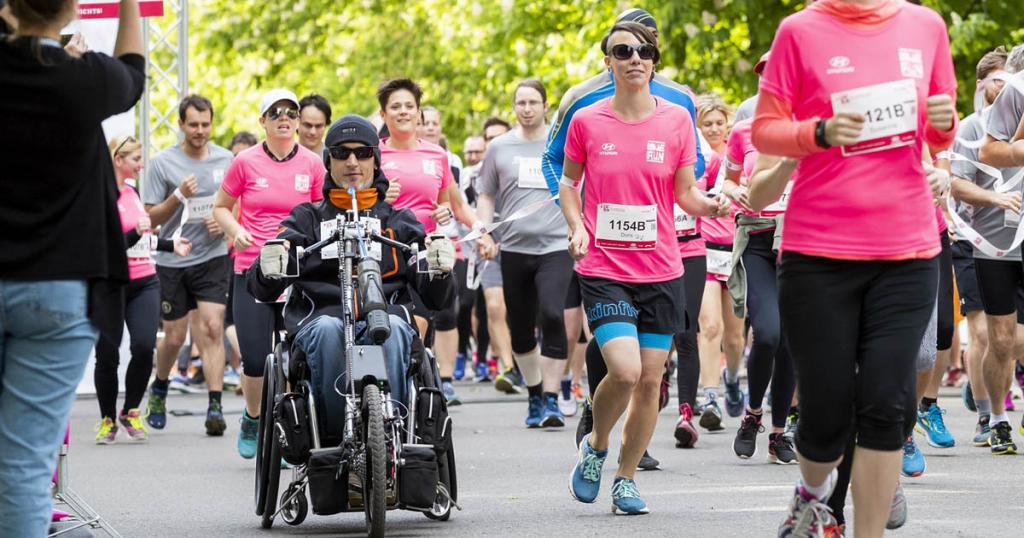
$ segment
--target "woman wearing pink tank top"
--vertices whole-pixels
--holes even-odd
[[[855,522],[858,536],[882,536],[897,487],[904,441],[915,419],[914,363],[936,299],[938,242],[933,199],[921,160],[923,143],[934,149],[947,147],[956,135],[955,81],[946,26],[937,12],[898,0],[822,0],[781,22],[760,87],[760,98],[753,128],[753,142],[762,153],[799,159],[782,238],[779,277],[779,309],[798,375],[802,410],[796,440],[800,458],[801,478],[778,536],[792,536],[798,520],[812,521],[812,532],[825,532],[836,525],[825,506],[848,439],[856,437],[853,467]]]

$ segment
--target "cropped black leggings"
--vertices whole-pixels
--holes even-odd
[[[692,408],[696,406],[696,398],[700,373],[700,364],[697,343],[697,336],[699,329],[697,322],[702,305],[703,293],[705,287],[707,266],[705,255],[683,259],[684,270],[683,281],[685,293],[685,308],[689,323],[687,330],[676,333],[674,337],[677,353],[677,377],[679,404],[689,403]]]
[[[131,357],[125,377],[125,392],[124,411],[138,408],[145,392],[153,367],[153,358],[160,313],[160,288],[158,278],[154,275],[130,281],[126,289],[125,322],[129,332]],[[94,371],[94,379],[101,416],[116,419],[116,403],[119,391],[118,374],[120,341],[114,341],[101,335],[96,345],[96,363]]]

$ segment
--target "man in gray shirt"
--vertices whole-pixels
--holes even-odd
[[[188,331],[189,311],[195,309],[198,317],[192,339],[203,353],[203,370],[209,390],[209,405],[205,424],[207,435],[221,436],[226,428],[221,408],[224,368],[223,325],[231,272],[231,263],[222,231],[212,217],[213,200],[232,158],[231,152],[209,142],[213,116],[213,105],[204,96],[190,95],[179,104],[179,127],[184,135],[184,140],[154,156],[149,165],[142,191],[144,203],[154,226],[161,225],[160,238],[187,237],[192,243],[192,253],[186,257],[154,255],[161,287],[161,306],[165,336],[157,348],[156,378],[151,386],[147,421],[153,428],[162,429],[166,423],[165,408],[169,374]]]
[[[477,183],[479,192],[477,215],[483,222],[490,223],[496,210],[507,220],[522,210],[535,209],[529,216],[502,226],[500,234],[501,269],[514,357],[525,379],[529,394],[528,414],[526,422],[527,427],[560,427],[564,425],[564,417],[558,406],[558,393],[567,353],[567,342],[563,315],[565,296],[573,269],[573,262],[567,251],[567,226],[557,206],[549,200],[550,196],[540,165],[546,145],[546,127],[547,96],[543,85],[535,80],[525,80],[518,84],[512,97],[517,121],[516,128],[491,142],[487,149]],[[537,345],[536,322],[540,314],[541,346]],[[494,256],[496,252],[487,252],[484,256]]]
[[[1024,313],[1016,307],[1015,296],[1024,286],[1024,270],[1018,250],[1004,256],[994,256],[990,253],[981,253],[975,247],[975,264],[985,312],[990,343],[983,364],[983,373],[992,406],[990,446],[993,454],[1015,454],[1018,450],[1012,439],[1011,431],[1002,396],[1009,390],[1015,359],[1019,356],[1014,349],[1016,325],[1024,322]],[[1000,169],[1003,177],[995,178],[979,169],[975,174],[977,186],[991,190],[996,184],[1017,174],[1024,163],[1024,142],[1020,141],[1024,111],[1024,73],[1018,73],[1005,82],[1004,89],[991,107],[982,114],[986,121],[958,136],[965,141],[985,139],[979,153],[980,161]],[[1018,184],[1011,193],[1004,194],[989,207],[976,207],[973,217],[974,229],[1000,250],[1009,246],[1020,222],[1021,191]],[[971,164],[954,168],[955,176],[970,175]],[[969,149],[961,147],[961,152],[970,158]],[[1000,260],[986,259],[981,256],[996,257]]]

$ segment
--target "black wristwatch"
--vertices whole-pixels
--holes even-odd
[[[818,146],[822,148],[827,149],[831,147],[826,138],[826,127],[827,119],[822,119],[818,120],[815,129],[815,142]]]

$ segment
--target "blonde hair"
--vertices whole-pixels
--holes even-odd
[[[122,135],[111,140],[108,145],[112,160],[119,156],[124,158],[136,151],[141,150],[142,146],[140,142],[132,135]]]
[[[721,97],[716,94],[712,93],[698,96],[696,102],[696,109],[698,122],[700,122],[706,115],[717,111],[723,114],[728,122],[732,114],[732,110],[724,101]]]

